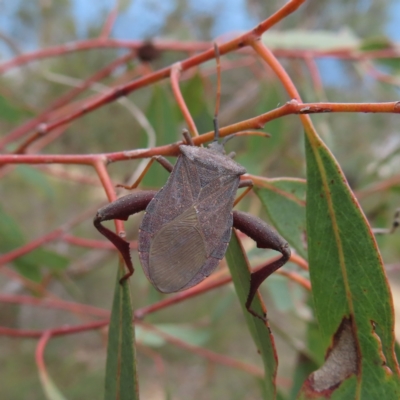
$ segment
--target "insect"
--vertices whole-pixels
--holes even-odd
[[[115,219],[127,220],[130,215],[146,210],[139,232],[139,255],[144,272],[155,288],[164,293],[171,293],[187,289],[199,283],[211,274],[224,256],[234,227],[240,230],[256,241],[258,247],[274,249],[282,253],[282,257],[251,274],[251,284],[246,306],[251,313],[259,317],[250,307],[255,294],[261,283],[273,272],[286,263],[290,256],[290,250],[286,241],[262,220],[250,214],[238,211],[232,211],[235,195],[238,188],[252,185],[251,180],[239,180],[246,170],[229,156],[225,155],[224,142],[235,135],[228,136],[220,144],[217,139],[206,148],[196,147],[185,130],[186,144],[178,146],[181,152],[174,167],[163,157],[156,158],[171,174],[165,186],[158,192],[144,191],[124,196],[100,209],[94,220],[95,227],[114,244],[121,254],[129,271],[121,280],[122,281],[132,275],[134,270],[130,256],[129,243],[100,223],[104,221]]]
[[[231,237],[232,227],[237,228],[257,242],[257,247],[275,249],[283,256],[251,274],[250,289],[245,307],[252,315],[265,319],[251,309],[251,303],[260,284],[272,273],[286,263],[290,256],[290,250],[286,241],[266,223],[251,214],[233,210],[234,200],[238,188],[253,186],[252,180],[239,178],[246,173],[245,168],[233,160],[233,155],[225,155],[224,144],[236,134],[225,137],[219,143],[219,133],[216,115],[214,121],[215,140],[206,148],[195,146],[188,132],[184,131],[185,144],[179,146],[180,154],[174,167],[167,159],[160,156],[153,158],[171,173],[166,185],[158,192],[144,191],[126,195],[100,209],[94,219],[94,226],[114,244],[121,254],[129,271],[121,280],[121,282],[133,274],[134,270],[130,256],[129,244],[122,238],[102,225],[103,221],[114,219],[127,220],[130,215],[145,210],[145,214],[140,227],[138,248],[140,260],[146,275],[155,288],[164,293],[171,293],[187,289],[199,283],[211,274],[224,256]]]

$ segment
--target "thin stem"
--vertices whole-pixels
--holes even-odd
[[[177,103],[182,113],[185,120],[190,133],[194,137],[199,136],[198,130],[187,106],[181,92],[179,85],[179,79],[181,71],[181,63],[176,63],[171,67],[170,80],[174,96]]]

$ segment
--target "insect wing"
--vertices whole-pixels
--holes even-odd
[[[200,225],[195,207],[191,207],[175,219],[162,227],[153,240],[151,244],[149,256],[149,275],[151,280],[160,291],[168,293],[177,291],[181,289],[196,275],[207,260],[207,255],[205,247],[205,239],[201,231]]]
[[[237,174],[222,174],[213,165],[211,170],[207,172],[204,168],[198,169],[195,161],[184,156],[180,156],[166,184],[150,202],[140,228],[139,247],[139,255],[146,275],[158,290],[168,293],[186,289],[200,282],[212,272],[224,255],[231,235],[232,219],[232,209],[234,198],[240,179]]]
[[[229,241],[232,224],[232,209],[235,196],[239,182],[239,177],[230,175],[218,178],[212,181],[205,187],[201,190],[196,207],[199,213],[199,218],[201,229],[206,240],[206,244],[207,254],[215,256],[220,259],[223,258],[225,251],[221,254],[214,254],[215,250],[221,245],[221,241],[226,242],[225,250]]]

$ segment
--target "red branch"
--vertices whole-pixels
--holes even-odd
[[[47,133],[56,128],[72,121],[82,116],[123,96],[126,96],[133,91],[139,88],[147,86],[163,79],[168,78],[171,74],[172,66],[169,66],[121,86],[111,90],[107,93],[99,96],[88,102],[79,110],[48,124],[42,124],[39,129],[42,134]],[[263,33],[288,15],[296,10],[306,0],[291,0],[279,10],[257,26],[257,27],[234,39],[218,46],[221,55],[240,49],[251,44],[256,40],[258,40]],[[183,71],[191,68],[214,58],[216,54],[212,46],[210,49],[201,53],[188,58],[182,61],[180,65]]]
[[[135,41],[129,40],[103,39],[100,38],[96,39],[91,39],[68,43],[61,45],[39,50],[21,55],[1,64],[0,65],[0,74],[4,73],[10,69],[29,62],[37,61],[44,58],[54,57],[67,54],[72,52],[89,50],[97,48],[119,48],[132,49],[136,50],[142,46],[144,42],[140,40]],[[202,51],[206,49],[210,46],[209,42],[183,42],[163,40],[155,40],[153,43],[156,48],[160,50],[167,50],[191,52],[194,51]]]
[[[400,113],[400,102],[366,103],[331,103],[327,102],[315,103],[303,103],[294,99],[282,106],[259,116],[224,127],[220,129],[220,136],[223,137],[236,132],[254,129],[261,129],[268,122],[281,117],[292,114],[297,114],[301,115],[308,114],[342,112],[383,113]],[[183,142],[176,143],[149,149],[139,149],[128,151],[109,153],[74,155],[42,155],[38,154],[34,155],[20,155],[10,154],[0,155],[0,164],[39,164],[50,163],[73,164],[92,165],[100,160],[107,162],[113,162],[132,159],[153,157],[155,155],[164,155],[175,156],[179,154],[178,146]],[[197,146],[213,139],[213,132],[211,131],[192,139]]]

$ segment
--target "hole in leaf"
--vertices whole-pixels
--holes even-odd
[[[310,379],[309,380],[313,389],[319,392],[337,387],[339,384],[351,375],[358,373],[358,359],[359,359],[355,336],[352,327],[351,319],[344,318],[333,339],[333,345],[329,351],[324,365],[319,369],[310,375]]]

